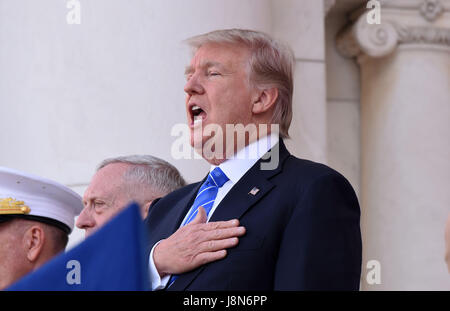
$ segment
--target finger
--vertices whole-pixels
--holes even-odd
[[[197,241],[201,243],[202,242],[214,240],[221,240],[230,238],[235,237],[239,237],[245,234],[246,231],[245,227],[240,226],[242,227],[236,227],[220,229],[213,230],[207,231],[202,231],[198,232],[198,239]]]
[[[220,251],[202,253],[196,256],[193,262],[195,266],[199,266],[215,261],[225,258],[227,254],[227,250],[218,250]]]
[[[213,252],[226,249],[229,248],[234,247],[239,243],[239,239],[237,237],[233,237],[233,238],[224,239],[220,240],[212,240],[206,241],[201,243],[200,248],[202,252]]]
[[[207,217],[205,209],[201,206],[198,209],[197,215],[191,223],[192,224],[198,224],[205,223],[207,219]]]
[[[231,219],[233,220],[225,221],[210,222],[204,225],[203,230],[214,230],[218,229],[235,227],[239,226],[239,220],[237,219]]]

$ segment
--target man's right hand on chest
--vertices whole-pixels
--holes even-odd
[[[180,228],[168,238],[161,241],[154,250],[153,259],[157,270],[161,278],[169,274],[181,274],[195,269],[202,265],[218,260],[223,259],[227,253],[226,249],[237,245],[240,237],[245,234],[245,228],[239,225],[239,220],[235,219],[227,221],[222,221],[206,223],[207,217],[204,208],[200,206],[196,218],[189,224]]]

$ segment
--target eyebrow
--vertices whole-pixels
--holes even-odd
[[[201,68],[206,69],[210,68],[211,67],[217,66],[223,69],[223,65],[221,63],[213,61],[206,61],[200,65]],[[185,71],[185,75],[187,75],[192,74],[195,70],[192,66],[188,65],[190,66],[186,66]]]

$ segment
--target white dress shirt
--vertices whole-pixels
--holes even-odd
[[[229,179],[223,186],[218,189],[218,192],[212,207],[208,215],[207,222],[209,221],[220,202],[232,188],[259,159],[269,150],[278,143],[279,139],[278,134],[271,134],[260,139],[250,144],[236,153],[233,157],[220,164],[219,167]],[[171,275],[166,275],[161,279],[154,263],[153,256],[154,249],[159,243],[160,241],[153,246],[150,255],[149,266],[150,274],[150,278],[152,290],[156,290],[165,288],[170,279]],[[212,165],[210,171],[217,167]],[[185,217],[186,218],[189,213],[190,209]]]

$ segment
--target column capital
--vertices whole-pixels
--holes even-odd
[[[338,49],[344,56],[351,57],[367,56],[376,58],[386,56],[395,50],[398,45],[415,43],[416,44],[428,44],[439,45],[450,49],[450,0],[394,0],[389,2],[379,1],[381,5],[381,20],[380,24],[369,24],[367,15],[371,12],[365,6],[357,10],[350,15],[352,23],[338,33],[336,40]]]

